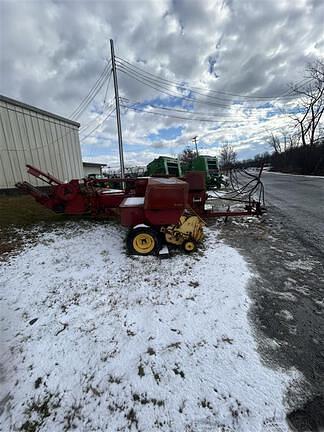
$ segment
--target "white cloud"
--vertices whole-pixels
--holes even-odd
[[[115,40],[116,54],[149,72],[174,81],[184,80],[195,86],[234,93],[277,96],[287,90],[290,82],[302,79],[305,64],[315,57],[324,55],[324,35],[322,29],[324,17],[324,3],[317,0],[282,1],[264,0],[205,0],[199,3],[195,0],[63,1],[52,0],[36,1],[14,1],[3,0],[0,4],[0,39],[1,63],[0,92],[6,95],[57,113],[68,116],[82,100],[103,69],[109,57],[108,38]],[[192,135],[199,135],[201,147],[210,152],[227,140],[245,151],[241,155],[265,150],[264,138],[269,130],[279,130],[287,125],[289,118],[278,112],[266,122],[260,122],[273,108],[252,104],[256,108],[249,109],[251,102],[240,105],[231,105],[231,98],[227,96],[227,108],[196,104],[195,109],[200,112],[216,112],[224,118],[233,119],[233,123],[216,121],[212,123],[196,122],[129,111],[122,116],[124,141],[130,149],[125,154],[126,162],[146,163],[148,158],[168,150],[169,143],[161,134],[161,148],[147,137],[169,127],[182,127],[181,135],[170,144],[170,154],[174,154],[191,142]],[[85,141],[84,151],[90,156],[89,147],[96,148],[96,154],[105,160],[107,153],[117,149],[115,118],[111,118]],[[150,100],[160,95],[159,91],[145,86],[124,74],[119,73],[120,95],[136,101]],[[81,119],[82,125],[87,124],[94,115],[87,112]],[[278,101],[275,107],[286,108],[282,101]],[[101,92],[97,102],[102,104],[103,96]],[[108,98],[112,97],[112,86]]]

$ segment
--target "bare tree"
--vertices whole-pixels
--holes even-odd
[[[306,74],[307,82],[302,86],[295,85],[291,88],[295,94],[301,98],[299,107],[300,113],[293,117],[296,126],[299,130],[300,139],[303,146],[309,145],[313,146],[315,142],[319,137],[320,123],[324,110],[324,61],[320,60],[317,60],[309,65],[306,70]]]
[[[282,151],[280,140],[279,136],[275,135],[272,132],[271,135],[267,138],[267,142],[268,144],[273,150],[276,154],[280,154]]]
[[[222,169],[227,171],[232,168],[235,165],[236,161],[236,157],[237,155],[232,146],[231,147],[228,143],[223,145],[220,154],[220,165]]]
[[[282,142],[283,152],[286,152],[288,148],[289,139],[289,135],[287,131],[283,129],[281,131],[282,138]]]
[[[298,146],[299,138],[299,134],[291,134],[288,136],[289,148],[290,149],[291,149]]]
[[[185,164],[190,165],[192,162],[196,157],[196,153],[188,147],[183,150],[183,152],[179,155],[181,162],[183,162]]]
[[[283,153],[293,148],[298,146],[299,136],[299,134],[293,134],[286,130],[287,129],[282,129],[281,131],[281,135],[275,135],[271,133],[266,140],[266,143],[270,146],[268,147],[272,148],[274,153],[277,154]]]

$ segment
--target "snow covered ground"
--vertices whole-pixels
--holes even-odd
[[[190,256],[177,252],[172,258],[161,260],[155,257],[127,257],[124,248],[125,231],[116,224],[70,223],[46,233],[35,230],[33,243],[29,242],[20,253],[2,265],[0,272],[1,293],[2,367],[1,403],[3,430],[44,431],[138,431],[289,431],[285,418],[285,392],[298,378],[297,373],[270,369],[261,363],[248,319],[249,301],[246,290],[250,275],[248,267],[238,252],[219,241],[215,231],[206,229],[207,236],[202,250]]]

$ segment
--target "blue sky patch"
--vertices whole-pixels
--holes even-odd
[[[154,142],[154,141],[165,140],[172,140],[180,136],[182,132],[183,128],[184,127],[179,126],[177,127],[172,127],[168,128],[160,129],[157,134],[152,133],[147,135],[147,139]]]

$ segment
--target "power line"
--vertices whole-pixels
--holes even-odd
[[[87,123],[87,124],[80,128],[79,132],[82,134],[83,133],[91,126],[96,123],[102,114],[110,108],[112,107],[113,99],[111,99],[111,101],[107,104],[106,105],[103,111],[94,118]]]
[[[79,138],[83,141],[89,137],[94,132],[111,116],[115,110],[115,108],[113,108],[108,114],[95,128],[91,130],[92,131],[85,136],[81,138],[81,137]]]
[[[106,102],[106,100],[108,92],[109,86],[111,80],[112,74],[112,70],[109,76],[109,79],[108,80],[105,94],[104,99],[104,105]]]
[[[268,99],[275,100],[285,98],[296,98],[286,92],[277,97],[241,95],[195,87],[190,87],[181,83],[165,79],[144,70],[133,65],[126,60],[116,56],[118,69],[126,75],[146,86],[166,95],[190,102],[204,104],[213,106],[217,109],[228,109],[231,104],[231,99],[227,99],[199,92],[193,89],[198,89],[206,92],[249,99],[259,103],[263,100]],[[121,104],[124,108],[139,112],[166,117],[179,119],[187,121],[195,121],[213,123],[217,121],[223,123],[241,123],[252,120],[258,120],[255,116],[237,120],[230,117],[230,113],[219,114],[215,112],[212,113],[199,111],[197,112],[168,107],[162,107],[157,105],[149,104],[150,109],[168,112],[166,113],[142,109],[137,106],[141,103],[136,101],[133,105],[125,104]],[[104,98],[104,104],[105,104],[112,73],[109,69],[111,60],[86,96],[74,112],[73,117],[81,115],[101,89],[107,80],[107,85]],[[84,140],[96,131],[113,113],[114,109],[90,132],[81,139]],[[85,127],[81,128],[81,133],[83,133],[92,126],[93,122],[92,120]],[[179,90],[181,89],[190,93],[185,95]],[[249,109],[257,109],[257,106],[253,105]],[[201,97],[212,99],[204,101]],[[174,86],[176,87],[179,94],[174,91]],[[200,98],[193,97],[198,94]],[[229,120],[223,120],[224,117]],[[238,102],[241,104],[246,102]]]
[[[252,133],[248,139],[242,141],[237,143],[229,140],[230,145],[235,148],[254,140],[255,138],[260,137],[262,138],[266,136],[266,135],[270,133],[266,130],[263,131],[265,132],[257,131]],[[202,142],[202,139],[210,135],[216,134],[217,132],[217,130],[213,131],[211,131],[201,136],[200,139]],[[282,126],[274,128],[272,128],[271,131],[278,131],[282,130]]]
[[[210,122],[215,123],[215,120],[208,119],[194,118],[186,117],[182,117],[174,115],[168,114],[159,113],[157,112],[144,110],[130,106],[122,104],[122,107],[129,109],[134,111],[141,112],[154,115],[158,115],[163,117],[174,118],[185,120],[201,121],[206,122]]]
[[[173,97],[175,97],[181,100],[184,100],[200,104],[205,104],[213,106],[217,108],[217,109],[221,108],[223,109],[224,107],[228,109],[231,105],[221,105],[217,103],[208,101],[204,101],[200,99],[197,99],[187,96],[180,95],[168,89],[168,87],[165,91],[165,88],[151,80],[149,81],[144,78],[130,74],[130,73],[122,68],[119,68],[119,70],[127,75],[132,78],[146,86],[150,87],[159,92],[167,95]],[[248,107],[245,106],[245,108],[250,109],[259,109],[256,106]]]
[[[120,111],[120,102],[119,97],[118,80],[117,75],[116,62],[113,39],[110,39],[110,51],[111,55],[112,69],[114,84],[115,99],[116,111],[116,120],[118,140],[119,154],[120,166],[121,176],[123,179],[125,175],[124,156],[123,148],[122,131]],[[122,189],[126,189],[126,185],[124,181],[121,182]]]
[[[255,99],[256,101],[268,100],[276,100],[284,98],[295,98],[296,96],[289,94],[293,91],[288,90],[281,94],[276,96],[260,96],[244,95],[218,90],[213,90],[195,86],[187,86],[180,82],[172,81],[151,73],[143,69],[138,67],[124,59],[119,57],[117,57],[123,66],[134,70],[138,73],[149,75],[156,80],[165,82],[190,91],[194,93],[200,94],[206,97],[209,97],[217,99],[221,101],[226,101],[226,99],[208,95],[197,92],[194,89],[206,91],[217,94],[222,94],[226,96],[236,97],[245,99]],[[301,83],[305,81],[305,79],[297,83],[297,84]]]
[[[169,80],[158,76],[144,70],[130,63],[123,59],[119,58],[122,62],[127,63],[130,67],[142,72],[137,72],[143,74],[150,75],[156,79],[154,80],[164,81],[177,86],[194,92],[193,89],[197,89],[210,92],[212,93],[228,95],[229,96],[234,96],[242,98],[255,99],[265,99],[265,100],[269,99],[276,100],[281,99],[286,97],[290,98],[294,98],[297,96],[290,95],[293,90],[288,91],[288,90],[281,95],[275,96],[258,96],[242,95],[223,91],[219,90],[214,90],[198,87],[193,86],[191,87],[187,86],[182,83]],[[301,80],[296,83],[296,88],[300,88],[313,80],[306,77],[306,79]],[[229,101],[223,98],[214,98],[224,101]],[[211,96],[203,94],[207,97]],[[283,96],[286,94],[287,92],[287,96]],[[228,99],[231,100],[232,98]]]
[[[146,107],[158,109],[172,112],[176,112],[187,114],[196,115],[200,115],[214,118],[218,121],[222,121],[224,118],[230,120],[237,121],[239,121],[232,116],[238,113],[235,113],[227,115],[223,114],[221,117],[218,113],[203,111],[198,112],[196,111],[192,111],[177,109],[175,108],[156,105],[147,102]],[[127,98],[120,98],[127,102],[131,102],[133,104],[130,106],[143,105],[143,103],[141,102],[133,102],[131,101]],[[250,116],[240,120],[244,121],[253,120],[258,120],[258,117],[250,115]]]
[[[105,67],[103,71],[95,83],[91,88],[88,93],[84,98],[79,105],[73,112],[70,117],[73,118],[77,118],[82,114],[92,101],[101,89],[109,76],[111,74],[110,65],[110,60],[109,62]]]
[[[92,93],[95,88],[96,90],[97,85],[101,82],[102,79],[108,72],[110,64],[110,60],[107,65],[106,65],[101,73],[93,85],[90,89],[86,96],[84,97],[80,103],[71,114],[71,116],[75,116],[76,114],[76,113],[84,103],[89,97]]]
[[[131,74],[133,74],[138,77],[142,79],[157,85],[170,90],[175,86],[178,88],[188,91],[191,93],[195,93],[208,98],[222,102],[222,104],[218,103],[218,106],[223,107],[227,107],[229,100],[225,100],[217,97],[195,91],[188,87],[183,85],[179,85],[176,83],[160,78],[153,78],[149,76],[146,72],[140,72],[137,70],[122,63],[118,63],[119,67],[123,68]],[[226,104],[223,103],[226,102]]]
[[[104,85],[106,80],[111,74],[111,72],[110,71],[110,75],[106,74],[103,78],[94,89],[87,99],[83,104],[75,115],[74,117],[76,118],[80,117],[94,99],[96,96],[100,91]]]
[[[200,99],[193,98],[189,96],[185,96],[182,94],[177,94],[166,85],[160,83],[149,78],[146,78],[135,72],[131,72],[123,66],[119,65],[118,70],[119,70],[133,79],[143,84],[169,96],[176,97],[180,99],[189,101],[197,103],[209,105],[220,108],[224,109],[229,107],[229,104],[222,104],[214,102],[208,101],[204,101]]]
[[[150,111],[136,107],[136,103],[132,105],[122,104],[124,108],[139,112],[143,112],[148,114],[157,115],[164,117],[174,118],[179,119],[190,121],[194,121],[214,123],[218,122],[219,123],[245,123],[251,121],[257,121],[256,118],[251,117],[244,119],[237,119],[233,118],[224,120],[220,118],[208,118],[188,116],[181,116],[176,114],[174,115],[172,114],[172,110],[170,109],[171,114],[162,113],[154,111]],[[196,114],[193,112],[183,111],[181,110],[176,110],[181,112],[191,114]],[[164,108],[168,110],[165,106]]]
[[[140,112],[143,112],[148,114],[159,115],[163,117],[168,117],[186,120],[188,120],[212,122],[212,121],[205,119],[195,119],[185,118],[177,116],[173,116],[165,114],[157,113],[158,112],[148,111],[142,110],[137,108],[124,105],[121,105],[125,108]],[[252,134],[252,137],[247,140],[251,141],[257,137],[264,137],[269,132],[265,130],[264,132],[259,131]],[[209,135],[217,133],[217,131],[211,131],[211,132],[202,136],[201,138],[203,138]],[[270,129],[273,131],[277,131],[282,130],[282,126]],[[226,122],[233,123],[233,121],[232,121],[228,121]],[[240,143],[236,145],[238,146],[242,143]],[[224,121],[220,123],[223,123],[227,121]]]

